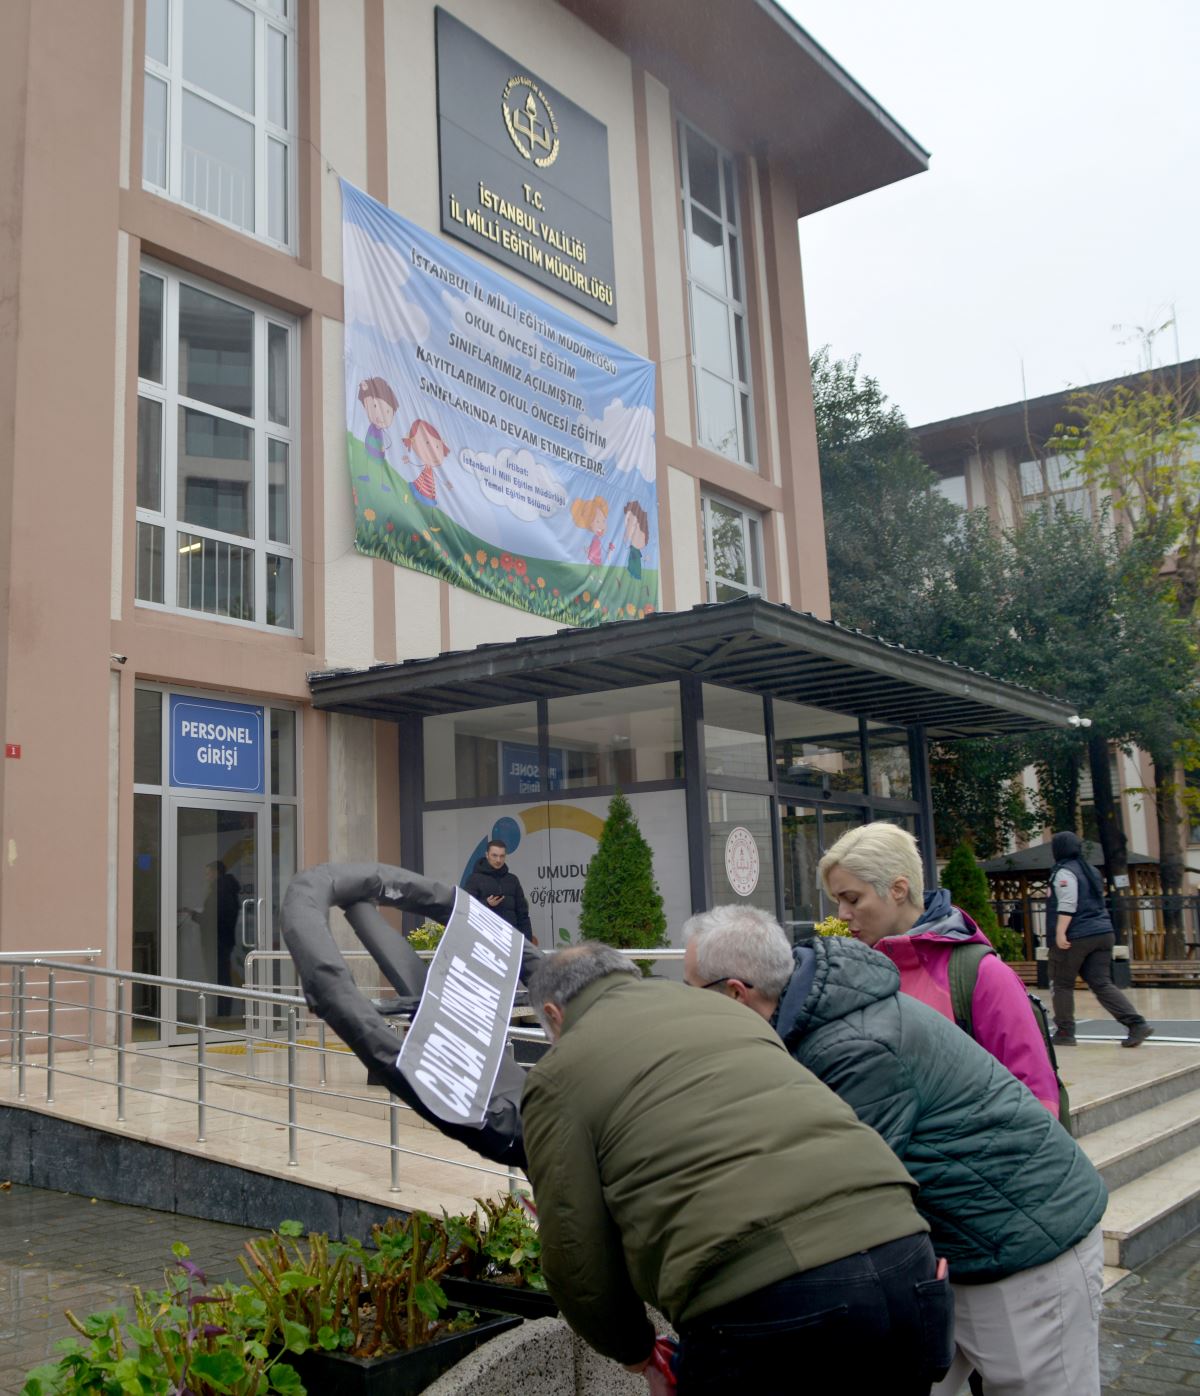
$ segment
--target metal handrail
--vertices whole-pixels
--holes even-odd
[[[13,1067],[18,1073],[17,1100],[26,1101],[27,1070],[43,1068],[46,1078],[46,1104],[54,1104],[56,1084],[65,1078],[95,1082],[95,1075],[65,1068],[55,1050],[57,1043],[84,1044],[79,1036],[58,1031],[58,1012],[85,1006],[59,1001],[63,980],[57,972],[86,977],[88,984],[88,1066],[95,1064],[94,985],[97,980],[116,981],[116,1005],[98,1010],[114,1018],[113,1045],[101,1044],[101,1050],[112,1050],[116,1058],[115,1085],[118,1123],[125,1122],[128,1093],[158,1097],[196,1106],[197,1142],[206,1142],[208,1114],[213,1108],[233,1117],[261,1121],[264,1116],[210,1100],[208,1087],[211,1076],[247,1078],[242,1074],[209,1061],[209,1034],[247,1042],[252,1067],[255,1042],[283,1045],[272,1037],[218,1028],[206,1023],[208,1002],[216,996],[287,1008],[287,1081],[260,1083],[287,1093],[288,1167],[298,1167],[298,1138],[300,1133],[388,1150],[390,1161],[390,1191],[400,1192],[399,1164],[401,1155],[504,1178],[512,1188],[517,1171],[447,1157],[399,1144],[399,1113],[411,1109],[392,1094],[387,1099],[389,1138],[387,1144],[300,1122],[299,1095],[375,1101],[376,1096],[348,1096],[346,1091],[327,1089],[325,1023],[319,1020],[318,1044],[298,1041],[299,1015],[308,1007],[302,997],[277,991],[249,989],[61,961],[48,955],[23,952],[13,960]],[[126,1008],[127,987],[130,983],[197,994],[197,1017],[194,1062],[127,1045],[126,1027],[128,1020],[166,1021]],[[193,1098],[128,1082],[127,1060],[132,1051],[138,1056],[171,1063],[195,1072],[196,1090]],[[303,1052],[320,1055],[320,1085],[299,1083],[297,1065]],[[26,977],[30,969],[46,970],[47,994],[33,993]],[[30,1027],[29,1008],[45,1004],[46,1026],[42,1032]],[[29,1043],[46,1041],[45,1059],[30,1058]],[[522,1038],[540,1035],[517,1029]]]
[[[72,956],[92,958],[98,957],[104,953],[100,948],[87,948],[86,949],[48,950],[4,952],[0,952],[0,964],[13,963],[27,963],[32,957],[49,956],[56,958]]]

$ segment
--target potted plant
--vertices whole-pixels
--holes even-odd
[[[457,1246],[444,1225],[421,1212],[373,1229],[373,1251],[357,1240],[337,1242],[313,1233],[302,1243],[300,1223],[285,1221],[273,1235],[249,1242],[243,1264],[249,1286],[261,1307],[261,1340],[268,1350],[286,1349],[303,1383],[322,1396],[402,1396],[419,1392],[482,1343],[520,1321],[511,1315],[470,1312],[452,1304],[440,1284]]]
[[[305,1387],[282,1346],[273,1353],[260,1341],[255,1295],[243,1286],[206,1286],[204,1274],[190,1261],[188,1246],[177,1242],[172,1249],[177,1261],[165,1277],[166,1288],[160,1292],[133,1289],[134,1321],[126,1322],[122,1308],[94,1313],[81,1321],[68,1310],[67,1319],[87,1342],[70,1339],[59,1345],[60,1359],[29,1372],[21,1396],[76,1396],[80,1393],[139,1392],[186,1392],[194,1396],[307,1396]]]
[[[465,1238],[442,1285],[448,1297],[455,1302],[501,1310],[530,1318],[554,1316],[559,1309],[549,1293],[540,1267],[540,1239],[537,1226],[521,1198],[509,1195],[501,1199],[477,1199],[478,1209],[473,1215],[448,1217],[445,1222],[450,1235]]]

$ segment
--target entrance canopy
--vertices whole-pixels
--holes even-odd
[[[1075,713],[1072,707],[1042,694],[753,596],[735,601],[557,633],[359,670],[344,670],[310,674],[310,688],[316,709],[380,719],[436,715],[540,698],[556,698],[693,677],[704,682],[829,709],[897,727],[923,727],[929,739],[952,739],[1066,726]]]

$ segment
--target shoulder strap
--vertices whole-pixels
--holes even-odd
[[[954,947],[949,956],[949,981],[952,1009],[957,1026],[974,1039],[972,1002],[980,965],[984,958],[997,952],[990,946],[978,941]]]

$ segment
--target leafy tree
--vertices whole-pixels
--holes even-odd
[[[986,876],[976,860],[975,853],[969,842],[963,841],[956,846],[942,873],[942,884],[950,894],[953,903],[973,919],[1005,961],[1024,959],[1024,941],[1008,928],[1000,926],[992,905]]]
[[[1073,422],[1059,427],[1050,445],[1070,458],[1077,475],[1107,493],[1122,518],[1122,536],[1153,571],[1151,585],[1163,594],[1196,643],[1200,616],[1200,376],[1148,372],[1137,386],[1124,385],[1075,395],[1072,405]],[[1170,897],[1182,889],[1184,865],[1179,768],[1195,759],[1197,744],[1196,714],[1159,713],[1152,733],[1142,743],[1153,760],[1163,891]],[[1182,914],[1168,902],[1166,955],[1174,959],[1184,953]]]
[[[814,354],[811,367],[821,472],[832,611],[836,621],[904,641],[907,628],[907,599],[938,570],[944,540],[954,531],[960,512],[932,488],[937,479],[915,450],[902,411],[888,401],[874,378],[859,375],[858,360],[832,360],[826,347]]]
[[[651,848],[642,835],[627,797],[618,790],[612,798],[596,851],[588,867],[581,898],[580,937],[600,941],[619,948],[640,949],[658,948],[666,945],[666,921],[662,897],[653,873]]]

